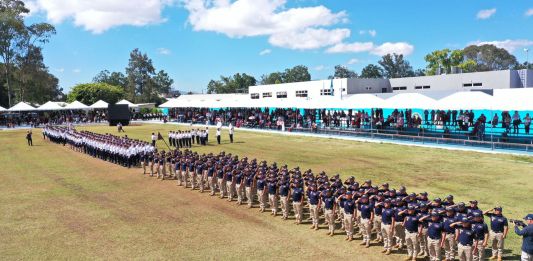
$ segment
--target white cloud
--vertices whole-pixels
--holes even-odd
[[[347,63],[348,65],[352,65],[361,62],[357,59],[355,58],[350,59]]]
[[[414,46],[408,43],[404,42],[390,43],[392,42],[386,42],[379,46],[378,46],[371,51],[371,53],[377,55],[382,56],[388,54],[397,53],[395,54],[411,55],[414,50]]]
[[[381,56],[386,54],[393,53],[401,54],[406,55],[410,55],[414,50],[414,46],[408,43],[404,42],[397,42],[395,43],[387,42],[377,46],[372,42],[355,42],[347,44],[345,43],[340,43],[335,45],[331,47],[326,50],[327,53],[351,53],[368,52],[372,54]]]
[[[319,65],[313,68],[313,70],[317,71],[321,71],[327,68],[325,67],[327,66],[321,65]]]
[[[79,69],[73,69],[72,72],[77,74],[81,72],[81,70]]]
[[[62,73],[66,70],[63,68],[58,68],[54,70],[59,73]]]
[[[370,36],[375,37],[377,33],[376,30],[370,30],[368,31],[369,35],[372,35]]]
[[[125,25],[141,26],[160,23],[166,21],[161,16],[163,8],[172,4],[175,0],[78,0],[33,0],[27,1],[33,13],[40,12],[46,13],[47,20],[53,23],[58,24],[64,22],[65,20],[72,19],[75,25],[82,27],[86,30],[96,34],[102,33],[107,30],[114,27]]]
[[[529,9],[525,12],[526,17],[527,16],[533,16],[533,8],[531,8]]]
[[[480,10],[477,14],[477,19],[481,19],[482,20],[487,19],[493,16],[496,12],[496,8],[491,8],[493,9],[488,9]]]
[[[272,52],[271,49],[266,49],[262,50],[259,54],[261,56],[267,55],[271,53]]]
[[[367,31],[365,30],[361,30],[360,29],[359,34],[362,35],[366,34]]]
[[[280,33],[272,35],[269,39],[269,43],[276,46],[292,49],[304,50],[315,49],[336,44],[341,42],[345,39],[350,36],[350,30],[346,29],[332,29],[334,30],[320,29],[308,28],[302,31],[293,31],[284,33]]]
[[[158,48],[157,51],[160,55],[170,55],[172,53],[171,50],[170,50],[166,48]]]
[[[238,0],[234,1],[226,0],[183,0],[184,7],[189,11],[188,23],[192,26],[194,31],[206,31],[220,33],[232,38],[260,36],[268,36],[270,43],[276,46],[293,49],[312,49],[335,44],[349,36],[349,29],[324,29],[326,27],[345,22],[347,14],[343,11],[336,13],[322,5],[309,7],[293,8],[285,8],[286,0]],[[297,39],[302,37],[306,39]]]
[[[366,52],[370,51],[374,48],[374,44],[371,42],[356,42],[348,44],[344,43],[340,43],[335,45],[331,47],[326,50],[327,53],[346,53],[351,52],[355,53],[362,52]]]
[[[516,49],[526,47],[533,46],[533,41],[531,40],[519,39],[515,40],[507,39],[508,40],[498,41],[477,41],[469,43],[468,45],[481,45],[490,44],[496,46],[496,47],[505,49],[511,53],[515,51]]]

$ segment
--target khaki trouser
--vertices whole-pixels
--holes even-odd
[[[189,175],[190,179],[191,187],[193,190],[198,186],[196,186],[197,184],[197,176],[196,172],[192,171],[189,171]]]
[[[521,256],[521,261],[533,261],[533,255],[531,254],[525,253],[527,252],[522,251]]]
[[[325,218],[328,224],[328,231],[332,233],[333,233],[335,228],[335,224],[334,213],[332,209],[325,209]]]
[[[166,169],[164,164],[161,164],[159,167],[158,175],[156,176],[159,178],[163,178],[163,180],[166,174]]]
[[[245,187],[246,196],[247,200],[247,203],[249,207],[252,207],[253,203],[253,191],[251,187]]]
[[[271,212],[275,215],[277,214],[278,204],[277,196],[274,194],[269,194],[268,196],[269,200],[269,204],[271,209]]]
[[[485,247],[483,245],[483,240],[478,240],[477,243],[477,251],[474,253],[473,251],[473,260],[475,261],[479,261],[484,259],[484,253]]]
[[[363,242],[368,243],[370,242],[371,231],[372,229],[372,225],[370,221],[370,219],[366,219],[362,218],[360,222],[360,232],[362,233],[363,237]]]
[[[211,194],[211,195],[215,195],[216,191],[216,181],[215,177],[211,177],[213,176],[209,177],[208,176],[208,181]]]
[[[226,195],[226,184],[223,180],[223,178],[217,178],[218,187],[220,195],[220,198],[224,198]]]
[[[150,175],[153,175],[154,173],[154,165],[152,162],[150,165]]]
[[[421,235],[419,238],[419,247],[420,247],[418,252],[426,253],[427,255],[428,251],[428,230],[427,228],[422,228]]]
[[[257,192],[259,204],[261,210],[264,210],[266,206],[267,194],[264,189],[259,190],[258,188]]]
[[[182,179],[182,183],[186,188],[188,185],[188,172],[185,170],[180,172],[183,174],[181,175]]]
[[[311,205],[310,203],[309,207],[310,215],[312,220],[312,224],[314,225],[318,225],[319,219],[319,209],[317,205]]]
[[[228,198],[229,202],[230,201],[234,198],[235,194],[235,186],[233,182],[234,181],[226,181],[226,186]]]
[[[413,258],[417,256],[418,240],[418,232],[410,232],[406,230],[405,231],[405,240],[407,248],[408,256]]]
[[[461,244],[458,244],[458,256],[460,261],[472,261],[473,256],[472,255],[472,246],[465,246]]]
[[[456,245],[455,238],[455,234],[446,234],[444,242],[445,258],[447,260],[453,260],[455,257],[455,251]]]
[[[281,204],[282,214],[284,218],[288,218],[289,214],[289,201],[287,196],[281,196],[280,200]]]
[[[239,183],[240,184],[236,184],[237,200],[237,201],[240,205],[243,201],[244,195],[244,191],[243,186]]]
[[[490,234],[490,242],[492,242],[492,256],[503,256],[504,242],[504,240],[503,233],[498,233],[491,231]]]
[[[428,253],[430,257],[430,261],[440,261],[441,249],[440,244],[440,240],[438,239],[434,239],[428,238],[427,241]]]
[[[382,222],[381,227],[381,232],[384,244],[384,248],[387,250],[391,250],[392,245],[393,241],[393,232],[391,229],[391,224],[383,224]]]
[[[401,246],[403,246],[405,243],[405,230],[402,223],[398,222],[399,223],[395,223],[394,232],[394,236],[397,244]]]
[[[202,192],[203,192],[205,187],[204,186],[204,172],[200,173],[198,173],[197,176],[197,183],[201,193]]]
[[[301,223],[302,219],[303,209],[302,203],[300,202],[293,202],[293,206],[295,215],[296,222]]]
[[[376,236],[378,240],[383,239],[381,231],[381,224],[382,219],[380,215],[375,215],[374,218],[372,226],[372,231],[376,233]]]
[[[349,236],[349,237],[353,236],[353,226],[354,222],[353,215],[350,213],[346,213],[345,212],[343,222],[344,220],[344,226],[347,236]]]
[[[181,172],[180,170],[176,170],[175,173],[175,174],[177,181],[177,185],[180,186],[182,185],[182,179]]]

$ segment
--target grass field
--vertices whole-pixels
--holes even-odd
[[[217,260],[298,259],[324,260],[350,257],[356,260],[399,260],[401,255],[385,256],[379,253],[382,247],[360,248],[357,241],[348,244],[341,235],[331,238],[326,236],[326,230],[311,231],[307,225],[299,226],[251,209],[179,187],[172,181],[161,181],[144,176],[139,169],[127,169],[74,152],[65,147],[43,141],[39,131],[34,132],[34,147],[25,146],[24,131],[0,131],[0,158],[3,165],[0,169],[0,255],[4,260],[23,259],[213,259]],[[354,175],[358,180],[371,179],[375,182],[389,182],[394,188],[404,184],[410,192],[428,191],[431,197],[454,194],[457,202],[478,199],[482,208],[503,205],[506,217],[519,218],[533,211],[531,201],[533,178],[533,157],[498,155],[350,141],[236,131],[236,143],[228,144],[227,133],[223,132],[224,143],[219,146],[213,144],[214,132],[210,134],[211,146],[193,148],[202,153],[224,151],[251,158],[263,159],[319,171],[324,170],[329,174],[339,173],[344,177]],[[159,131],[164,134],[179,127],[168,125],[144,125],[125,128],[128,136],[148,140],[151,132]],[[515,259],[520,247],[520,239],[511,231],[505,247],[510,249],[508,259]],[[117,129],[103,126],[83,127],[91,131],[115,133]]]

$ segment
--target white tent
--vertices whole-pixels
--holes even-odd
[[[4,111],[8,110],[0,106],[0,112]]]
[[[469,92],[465,91],[457,92],[441,99],[436,103],[435,109],[446,110],[459,110],[463,109],[472,110],[476,110],[493,109],[495,103],[495,99],[491,96],[485,93],[477,91],[471,91]]]
[[[383,105],[383,108],[394,109],[409,109],[413,108],[422,109],[431,109],[435,108],[437,101],[424,95],[417,93],[402,93],[391,97],[386,100]]]
[[[115,104],[119,104],[117,105],[123,104],[128,105],[129,108],[136,108],[137,106],[129,101],[124,99],[120,101]]]
[[[498,89],[494,90],[494,103],[493,110],[512,111],[516,110],[519,111],[533,111],[533,88],[517,88],[515,89]]]
[[[354,94],[356,95],[352,95],[345,99],[341,101],[341,106],[342,108],[353,109],[365,109],[378,108],[382,108],[384,104],[384,100],[372,94]]]
[[[38,106],[38,110],[43,111],[50,111],[61,110],[65,109],[58,104],[60,103],[49,101],[47,102],[39,107]]]
[[[64,109],[69,110],[83,110],[90,109],[90,107],[78,101],[75,101],[71,103],[64,107]]]
[[[91,105],[90,108],[97,109],[107,109],[108,107],[108,103],[102,100],[98,100],[98,101]]]
[[[35,108],[28,104],[24,102],[19,102],[19,103],[15,105],[9,109],[7,110],[10,111],[36,111],[36,108]]]

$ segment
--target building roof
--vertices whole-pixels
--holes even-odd
[[[65,109],[76,110],[90,109],[90,107],[78,101],[75,101],[65,106]]]
[[[41,111],[49,111],[62,110],[65,109],[61,106],[60,106],[58,102],[55,102],[49,101],[44,104],[38,107],[37,109]]]
[[[98,100],[98,101],[91,105],[90,104],[90,108],[97,109],[103,109],[108,108],[108,103],[102,100]]]
[[[34,111],[37,109],[24,102],[19,102],[19,103],[8,109],[8,111]]]

